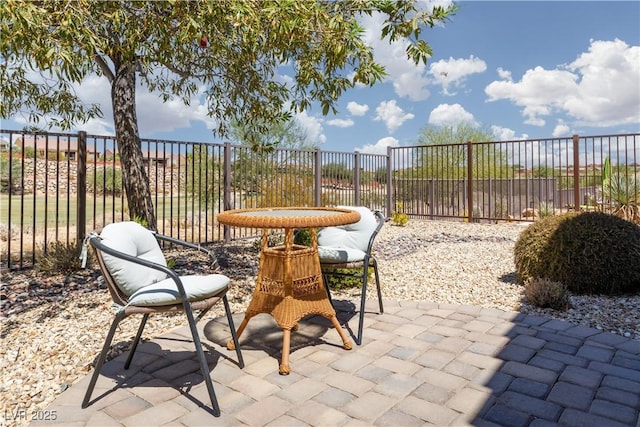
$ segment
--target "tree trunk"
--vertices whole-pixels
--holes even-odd
[[[144,165],[137,123],[135,100],[135,84],[136,80],[134,64],[122,64],[116,67],[115,77],[112,84],[112,100],[116,135],[120,157],[124,189],[127,199],[130,218],[145,219],[148,229],[157,230],[157,225],[149,185],[149,181]]]

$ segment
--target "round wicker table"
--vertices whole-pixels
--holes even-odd
[[[289,359],[291,332],[302,318],[312,314],[322,315],[331,321],[341,338],[345,349],[351,349],[352,345],[338,320],[323,283],[317,249],[316,228],[354,223],[360,220],[360,214],[353,210],[334,208],[289,207],[285,208],[245,209],[230,210],[221,213],[216,217],[221,224],[239,227],[246,227],[263,229],[258,275],[255,288],[244,318],[237,331],[239,339],[252,316],[262,313],[270,313],[283,331],[282,359],[279,368],[279,373],[285,375],[290,372]],[[293,230],[308,227],[311,231],[311,247],[294,244]],[[268,247],[268,229],[285,229],[285,245]],[[228,349],[234,349],[233,341],[227,344]]]

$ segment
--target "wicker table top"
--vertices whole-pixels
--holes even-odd
[[[332,226],[349,224],[354,223],[360,220],[360,214],[352,210],[339,208],[317,207],[287,207],[277,208],[265,208],[243,209],[230,210],[222,212],[216,217],[221,224],[241,227],[262,228],[311,228]]]

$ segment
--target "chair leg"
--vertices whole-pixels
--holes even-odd
[[[232,336],[232,337],[236,351],[239,366],[241,369],[244,368],[244,362],[242,354],[240,348],[239,341],[232,317],[231,312],[230,306],[226,295],[223,296],[223,301],[228,322]]]
[[[149,314],[144,314],[135,338],[132,344],[126,361],[124,367],[125,369],[129,369],[133,356],[136,350],[140,340],[143,331],[149,316]]]
[[[81,406],[83,409],[89,406],[89,402],[101,370],[107,355],[117,327],[121,320],[125,317],[124,313],[117,313],[112,323],[106,338],[101,352],[95,366],[90,382],[88,386],[83,400]]]
[[[209,369],[199,336],[193,314],[189,302],[184,302],[185,309],[185,313],[187,317],[190,329],[195,346],[201,369],[201,372],[206,385],[213,409],[213,415],[217,417],[220,416],[220,410],[211,379]]]
[[[363,333],[363,326],[365,311],[366,300],[366,296],[368,277],[368,269],[369,265],[368,261],[365,261],[363,269],[363,274],[362,278],[363,282],[361,298],[360,307],[359,320],[357,337],[355,341],[357,345],[361,345]]]
[[[372,264],[372,265],[374,269],[375,281],[376,281],[377,293],[379,304],[379,309],[380,313],[384,313],[382,297],[381,289],[378,270],[377,263],[375,260]]]

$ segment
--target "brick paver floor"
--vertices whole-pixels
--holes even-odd
[[[128,372],[123,370],[124,355],[106,364],[94,392],[92,405],[85,409],[79,407],[89,380],[88,376],[67,390],[47,409],[56,413],[55,423],[67,426],[215,426],[249,425],[253,426],[350,425],[408,426],[420,425],[529,426],[640,426],[640,342],[593,329],[536,316],[471,306],[385,301],[385,314],[367,313],[363,344],[349,351],[343,349],[338,334],[323,317],[306,318],[292,335],[290,376],[278,375],[282,333],[267,314],[254,317],[240,340],[246,367],[241,370],[236,364],[235,353],[224,348],[230,334],[225,319],[204,320],[199,324],[210,362],[211,374],[222,414],[215,418],[201,406],[210,404],[187,326],[141,345]],[[340,317],[355,328],[357,316],[340,312]],[[234,317],[238,325],[243,314]],[[52,422],[33,422],[38,426]]]

